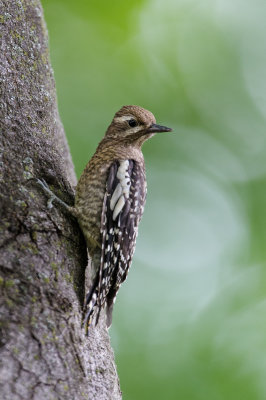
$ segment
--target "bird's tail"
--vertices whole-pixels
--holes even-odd
[[[86,297],[85,308],[86,306],[86,312],[84,318],[84,326],[86,331],[86,335],[88,335],[88,333],[90,326],[91,326],[94,315],[96,312],[95,326],[97,325],[99,318],[100,312],[102,307],[98,304],[98,287],[93,287],[90,291]],[[112,297],[111,295],[107,300],[106,305],[106,325],[108,329],[111,326],[112,322],[112,314],[115,301],[116,298],[115,293]]]
[[[85,310],[84,322],[83,323],[86,331],[86,335],[88,335],[88,330],[91,325],[94,312],[97,305],[98,293],[98,288],[96,283],[94,283],[90,291],[89,292],[86,297],[85,304],[84,308]],[[98,319],[97,317],[96,325],[97,325]]]
[[[114,303],[113,302],[109,305],[110,304],[107,304],[106,309],[106,325],[108,329],[111,326],[112,322],[112,315]]]
[[[92,287],[86,297],[85,306],[84,326],[87,334],[90,326],[91,326],[94,315],[96,312],[95,326],[97,325],[99,318],[101,309],[105,304],[106,308],[106,324],[108,329],[112,323],[112,314],[117,292],[120,287],[111,288],[105,300],[106,301],[101,301],[101,293],[99,290],[98,280],[96,279]]]
[[[107,300],[106,303],[106,324],[108,329],[111,326],[112,322],[112,315],[113,309],[115,302],[118,289],[114,288],[112,288],[108,294]]]

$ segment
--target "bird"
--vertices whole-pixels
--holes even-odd
[[[74,206],[69,206],[52,193],[44,181],[39,180],[39,183],[46,192],[52,196],[49,202],[49,207],[55,199],[76,217],[85,238],[92,264],[92,284],[85,300],[84,325],[87,331],[91,325],[94,318],[96,327],[102,309],[106,309],[106,325],[108,329],[111,325],[113,308],[118,290],[127,277],[135,249],[139,223],[143,214],[147,190],[144,157],[142,151],[142,144],[159,132],[171,132],[171,128],[157,124],[154,115],[149,111],[139,106],[133,105],[126,105],[117,111],[103,138],[100,142],[94,154],[86,166],[78,182],[76,189]]]

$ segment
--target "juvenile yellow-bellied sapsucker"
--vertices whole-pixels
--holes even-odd
[[[138,106],[123,106],[115,115],[102,140],[98,146],[95,153],[85,168],[76,187],[75,203],[74,207],[68,207],[70,212],[76,216],[85,237],[92,263],[94,273],[93,284],[86,298],[85,307],[86,307],[85,322],[86,326],[90,325],[93,315],[96,314],[96,325],[98,321],[101,308],[106,307],[107,321],[108,328],[111,324],[113,304],[120,286],[127,276],[135,248],[138,226],[143,213],[146,196],[146,181],[144,160],[141,147],[144,142],[158,132],[168,132],[172,130],[164,126],[157,125],[155,118],[152,113]]]

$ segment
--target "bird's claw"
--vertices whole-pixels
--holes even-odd
[[[48,201],[47,202],[47,208],[50,209],[53,207],[53,204],[52,204],[56,197],[52,192],[49,187],[47,183],[44,179],[41,179],[37,178],[36,181],[42,188],[44,191],[49,197]]]
[[[48,185],[46,181],[43,179],[36,178],[36,182],[45,190],[46,189],[50,190]]]
[[[53,207],[53,201],[54,201],[56,197],[54,195],[50,197],[47,202],[47,207],[48,209],[52,209]]]

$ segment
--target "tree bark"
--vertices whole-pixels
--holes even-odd
[[[69,204],[73,203],[73,190],[76,180],[70,155],[63,128],[58,115],[54,80],[49,58],[47,33],[39,0],[0,0],[0,113],[0,296],[1,300],[0,343],[0,369],[1,399],[39,399],[122,399],[108,333],[102,318],[98,327],[91,329],[87,339],[81,326],[82,306],[84,298],[87,255],[85,243],[77,222],[55,206],[50,211],[47,207],[47,200],[33,178],[44,178],[57,194]]]

